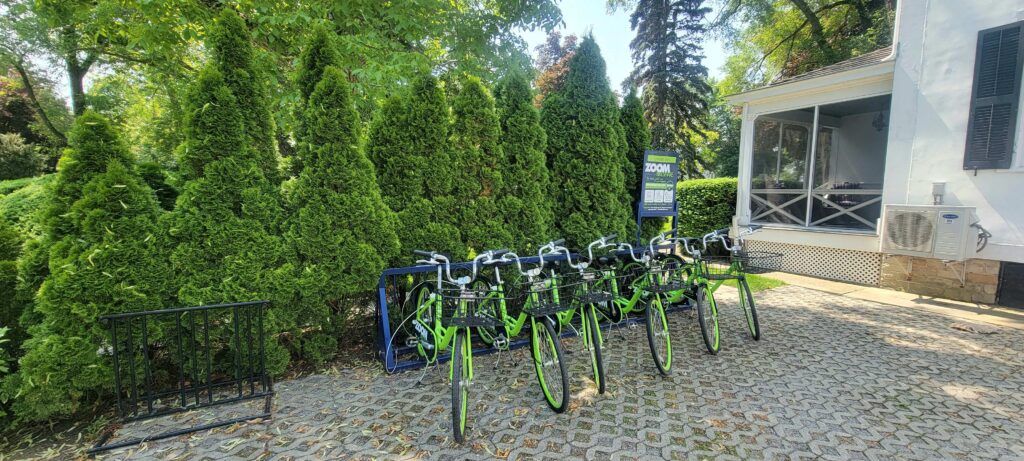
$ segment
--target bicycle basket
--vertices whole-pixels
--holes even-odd
[[[502,321],[499,317],[499,294],[495,291],[488,289],[478,290],[454,287],[440,290],[441,302],[441,314],[440,319],[443,326],[448,327],[496,327],[502,325]]]
[[[732,264],[734,260],[732,256],[714,256],[712,257],[702,257],[701,262],[704,272],[706,278],[710,280],[721,280],[734,279],[738,278],[740,274]]]
[[[650,282],[646,291],[657,293],[664,293],[682,290],[686,287],[684,272],[686,267],[679,265],[654,265],[648,271],[648,279]]]
[[[733,261],[738,261],[742,272],[750,274],[759,274],[781,270],[782,257],[782,253],[763,251],[742,251],[733,257]]]
[[[532,316],[545,316],[572,309],[576,303],[576,296],[579,292],[579,287],[582,281],[569,276],[558,275],[554,279],[548,278],[522,282],[515,290],[517,294],[517,301],[512,304]]]

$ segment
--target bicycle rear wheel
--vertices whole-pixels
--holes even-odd
[[[709,353],[713,355],[717,354],[720,349],[720,333],[718,321],[718,316],[717,305],[710,289],[705,282],[697,286],[696,300],[694,308],[696,311],[702,334],[703,340]]]
[[[740,285],[738,292],[740,304],[744,312],[747,322],[748,329],[752,337],[756,341],[761,339],[761,332],[753,296],[745,277],[738,280]]]
[[[600,328],[596,318],[595,309],[592,304],[584,308],[584,316],[585,328],[588,336],[587,340],[590,352],[595,383],[597,384],[598,394],[603,394],[606,388],[605,369],[602,354],[602,348],[600,332]]]
[[[480,300],[476,309],[476,315],[496,320],[500,317],[499,306],[500,300],[496,297],[488,297],[490,298]],[[477,334],[483,343],[489,347],[494,345],[495,339],[504,334],[504,328],[496,326],[483,326],[476,329]],[[483,275],[480,275],[471,283],[470,288],[481,293],[489,293],[491,284],[489,280]]]
[[[662,300],[662,294],[656,293],[646,301],[645,316],[649,344],[655,364],[662,375],[668,376],[670,372],[672,359],[670,338],[667,321]]]
[[[532,319],[531,338],[531,348],[538,380],[548,405],[557,413],[563,413],[568,407],[570,397],[568,372],[564,357],[564,352],[562,344],[549,317]]]
[[[468,410],[468,397],[471,374],[471,348],[468,338],[468,334],[464,329],[460,329],[456,334],[451,361],[452,401],[452,414],[453,434],[456,442],[461,443],[464,439]]]

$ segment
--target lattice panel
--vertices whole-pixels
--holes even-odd
[[[881,253],[773,242],[748,240],[745,244],[749,250],[757,250],[783,253],[781,271],[803,274],[828,279],[878,286],[881,269]]]

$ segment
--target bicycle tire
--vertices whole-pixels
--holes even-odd
[[[433,320],[435,314],[433,306],[423,307],[428,299],[430,294],[434,293],[434,285],[429,282],[422,282],[413,289],[413,300],[415,301],[416,309],[413,313],[418,315],[408,323],[412,325],[417,321],[421,321],[421,317],[426,318],[425,324],[422,332],[417,332],[414,324],[413,333],[418,340],[416,346],[418,354],[425,358],[429,364],[436,361],[438,353],[436,346],[436,337],[433,329],[434,325]],[[422,309],[424,313],[418,313]]]
[[[714,299],[713,294],[706,283],[702,283],[697,288],[696,298],[694,308],[696,311],[702,335],[706,348],[710,354],[715,355],[719,352],[721,344],[720,331],[718,320],[717,305]]]
[[[753,296],[748,283],[745,278],[740,278],[741,289],[739,294],[741,307],[744,311],[747,322],[748,329],[753,339],[758,342],[761,338],[761,330]]]
[[[459,443],[463,442],[465,433],[468,410],[468,398],[470,379],[470,363],[468,343],[468,333],[461,329],[456,335],[451,362],[452,378],[452,415],[453,433],[455,441]]]
[[[671,350],[671,343],[667,321],[667,318],[664,311],[664,304],[661,300],[661,294],[655,294],[647,300],[645,311],[645,321],[647,328],[648,341],[655,364],[660,374],[667,376],[670,374],[672,357]],[[662,342],[657,337],[664,337],[664,343],[665,349],[663,353],[659,348]]]
[[[602,355],[602,348],[600,332],[600,328],[596,318],[595,307],[591,305],[584,308],[585,312],[586,327],[589,335],[591,361],[594,374],[594,379],[598,389],[598,394],[604,394],[606,389],[606,377],[605,368]]]
[[[539,383],[543,394],[550,408],[557,413],[562,413],[568,408],[570,396],[569,391],[569,382],[567,366],[564,357],[564,350],[560,338],[555,334],[552,322],[548,317],[533,320],[534,324],[531,330],[531,349]],[[545,374],[544,368],[546,364],[540,355],[545,350],[552,354],[553,361],[557,363],[559,370],[558,376],[554,379],[560,379],[560,401],[556,401],[548,381],[552,377]],[[545,344],[541,344],[542,340]]]

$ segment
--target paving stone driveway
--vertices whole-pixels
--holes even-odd
[[[388,376],[371,367],[278,383],[274,417],[270,422],[246,424],[113,452],[101,459],[326,459],[343,458],[554,459],[845,459],[1023,459],[1024,450],[1024,332],[1006,328],[988,336],[949,328],[956,320],[936,314],[849,299],[791,285],[759,294],[764,339],[757,343],[746,337],[733,290],[721,290],[723,350],[717,357],[704,353],[695,317],[683,312],[671,316],[675,359],[671,378],[657,377],[642,328],[605,333],[609,392],[596,396],[591,382],[583,378],[590,372],[578,341],[569,341],[574,404],[566,414],[554,415],[542,401],[525,349],[514,353],[518,367],[505,358],[496,371],[494,355],[479,358],[472,392],[468,441],[460,446],[450,442],[450,387],[440,373],[428,372],[424,384],[415,387],[420,371]]]

